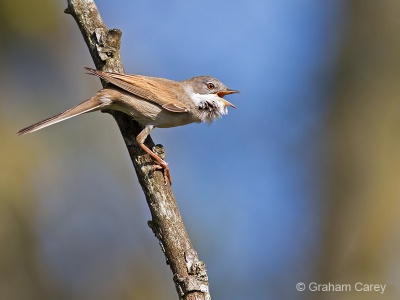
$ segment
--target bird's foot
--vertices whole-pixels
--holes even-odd
[[[162,170],[163,174],[165,186],[166,185],[169,183],[171,186],[172,184],[171,176],[170,174],[170,170],[168,166],[168,163],[162,160],[163,161],[158,161],[159,164],[155,165],[153,165],[153,169],[156,170]]]

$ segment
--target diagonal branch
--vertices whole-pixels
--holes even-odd
[[[148,224],[158,239],[167,261],[172,271],[175,284],[180,299],[188,300],[195,299],[211,299],[208,286],[208,280],[204,263],[199,260],[196,252],[193,248],[183,222],[174,196],[170,186],[164,184],[164,179],[161,172],[154,172],[152,167],[154,163],[151,157],[143,152],[137,145],[135,138],[141,130],[140,125],[129,116],[120,112],[110,110],[105,112],[110,113],[116,120],[128,150],[140,183],[145,195],[151,213],[152,219]],[[123,67],[120,55],[120,45],[122,32],[117,29],[108,29],[104,24],[93,0],[68,0],[68,7],[64,12],[73,16],[82,34],[97,69],[112,72],[124,73]],[[150,135],[146,141],[146,145],[155,151],[164,152],[161,146],[155,147]]]

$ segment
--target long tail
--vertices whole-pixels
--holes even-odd
[[[54,116],[41,121],[18,131],[17,135],[22,135],[33,132],[54,124],[68,119],[79,115],[85,113],[101,109],[105,105],[95,97],[85,101],[74,107],[64,112],[58,114]]]

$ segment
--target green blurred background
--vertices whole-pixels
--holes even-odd
[[[156,131],[152,137],[166,146],[177,198],[194,244],[209,271],[212,296],[216,299],[400,299],[400,138],[400,34],[400,1],[279,1],[252,1],[239,5],[224,1],[189,4],[185,2],[170,3],[98,0],[97,4],[108,27],[123,30],[122,54],[127,72],[178,79],[209,73],[219,78],[230,87],[241,90],[242,94],[228,99],[239,108],[210,127],[202,126]],[[0,139],[0,299],[176,299],[172,276],[156,241],[146,223],[150,216],[118,129],[110,115],[90,114],[39,133],[21,137],[14,134],[21,128],[73,106],[101,88],[98,80],[84,74],[83,66],[94,66],[74,20],[63,12],[67,1],[1,0],[0,5]],[[385,294],[369,292],[297,292],[296,282],[377,283],[387,284]]]

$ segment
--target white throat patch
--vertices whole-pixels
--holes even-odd
[[[228,110],[224,103],[220,99],[220,97],[215,94],[207,94],[205,95],[196,93],[192,93],[191,98],[196,105],[199,109],[201,111],[200,116],[201,121],[209,123],[213,122],[215,119],[220,118],[224,115],[228,114]]]

